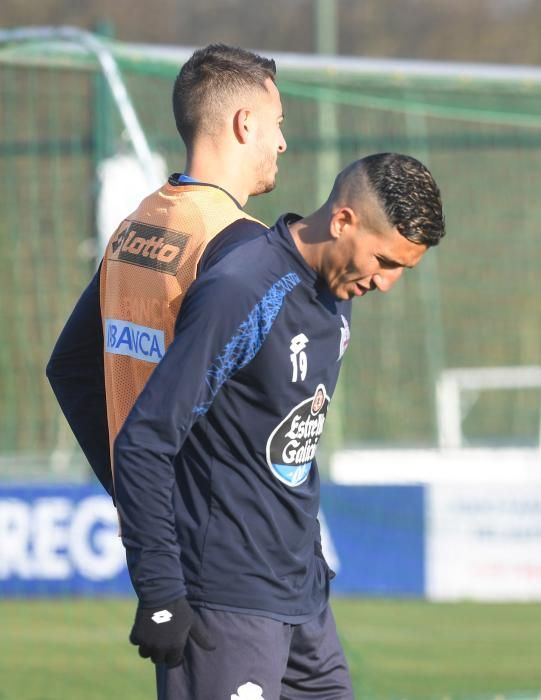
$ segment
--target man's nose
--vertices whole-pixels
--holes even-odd
[[[392,286],[396,283],[402,274],[404,268],[400,267],[392,270],[386,270],[376,274],[373,278],[373,281],[376,287],[379,291],[384,293],[390,290]]]

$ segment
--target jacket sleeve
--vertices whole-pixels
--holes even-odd
[[[105,392],[103,357],[103,333],[100,308],[99,287],[99,269],[78,301],[56,343],[46,369],[46,374],[59,404],[81,448],[93,471],[107,492],[112,495],[113,489]]]
[[[131,578],[141,604],[149,607],[163,605],[186,593],[180,560],[180,547],[176,533],[173,505],[173,490],[175,478],[175,460],[194,422],[206,413],[224,382],[253,359],[261,344],[261,334],[266,331],[261,323],[257,295],[241,280],[222,271],[219,265],[201,275],[191,286],[178,317],[175,338],[136,402],[115,442],[114,451],[116,499]]]
[[[198,275],[207,270],[217,263],[227,255],[236,247],[240,244],[244,244],[248,241],[259,237],[268,232],[268,228],[258,222],[247,219],[239,219],[231,224],[220,232],[208,243],[198,264]]]

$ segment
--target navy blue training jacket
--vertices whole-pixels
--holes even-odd
[[[210,244],[178,316],[175,340],[152,375],[117,438],[114,452],[116,497],[132,581],[143,606],[161,606],[184,594],[195,605],[260,614],[291,622],[303,622],[319,612],[327,601],[330,572],[321,554],[318,518],[319,478],[314,456],[349,336],[350,302],[337,301],[300,255],[287,228],[287,214],[271,230],[239,245],[226,245],[235,231],[223,232]]]

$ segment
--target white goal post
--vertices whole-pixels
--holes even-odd
[[[475,392],[488,390],[541,388],[541,365],[522,366],[481,367],[473,368],[455,368],[443,370],[440,374],[436,386],[436,395],[438,438],[439,448],[461,448],[463,444],[462,421],[464,417],[461,398],[463,392]],[[540,444],[541,442],[541,424],[540,426]]]

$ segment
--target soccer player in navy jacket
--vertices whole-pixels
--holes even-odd
[[[314,457],[349,339],[351,300],[374,290],[388,292],[406,268],[412,268],[445,233],[440,193],[429,171],[414,158],[395,154],[378,154],[356,161],[339,174],[326,204],[305,218],[287,213],[267,232],[246,233],[247,221],[240,237],[234,224],[210,242],[178,317],[175,338],[135,404],[117,438],[114,451],[117,504],[130,575],[139,600],[130,640],[157,664],[158,695],[161,700],[269,700],[310,698],[344,700],[353,698],[349,675],[328,602],[331,573],[322,555],[318,522],[319,478]]]

